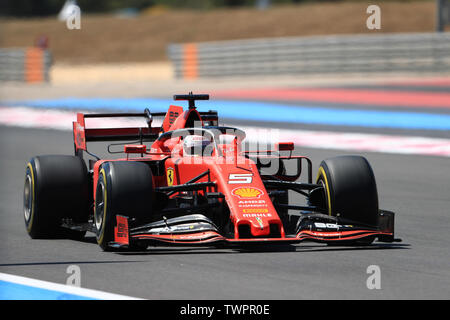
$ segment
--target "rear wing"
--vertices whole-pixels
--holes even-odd
[[[79,155],[81,150],[87,151],[87,142],[102,141],[128,141],[137,140],[149,142],[156,140],[163,131],[161,127],[152,127],[153,117],[167,117],[167,112],[163,112],[151,113],[148,108],[141,113],[101,113],[89,114],[77,113],[77,120],[73,123],[74,145],[76,155]],[[85,118],[117,118],[119,117],[141,117],[145,119],[147,126],[143,127],[106,128],[86,128]],[[218,124],[218,116],[216,111],[211,110],[207,112],[199,112],[200,115],[205,126],[216,125]]]
[[[73,122],[74,143],[75,147],[75,154],[78,154],[80,150],[87,151],[86,143],[92,141],[127,141],[131,140],[152,141],[156,140],[159,134],[160,128],[151,126],[154,116],[165,116],[167,113],[152,113],[146,108],[143,113],[103,113],[89,114],[77,113],[77,121]],[[90,118],[117,118],[120,117],[143,117],[148,125],[144,127],[105,128],[86,128],[85,119]]]

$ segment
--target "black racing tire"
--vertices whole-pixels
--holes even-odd
[[[89,214],[89,189],[88,174],[86,166],[84,162],[81,158],[75,156],[61,155],[36,156],[27,163],[25,177],[23,201],[24,207],[24,217],[26,229],[31,238],[36,239],[61,237],[78,238],[83,238],[85,231],[76,231],[62,228],[61,225],[62,218],[69,218],[76,222],[87,222]]]
[[[325,192],[324,198],[325,202],[324,206],[327,210],[328,214],[332,216],[336,216],[370,226],[374,227],[378,226],[378,219],[379,213],[377,188],[373,171],[367,159],[360,156],[339,156],[322,161],[320,165],[317,179],[317,183],[323,185]]]
[[[151,211],[154,198],[152,173],[150,168],[146,163],[137,161],[113,161],[104,163],[100,168],[96,188],[94,218],[94,224],[96,231],[96,237],[98,245],[105,251],[110,251],[114,250],[109,246],[110,242],[114,241],[114,229],[116,225],[116,215],[121,215],[133,218],[144,219],[151,215]],[[129,245],[133,248],[133,243]]]

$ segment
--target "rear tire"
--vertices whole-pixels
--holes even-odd
[[[324,206],[327,210],[328,214],[332,216],[336,216],[374,227],[378,226],[378,218],[379,214],[378,207],[378,196],[375,179],[372,169],[368,161],[364,157],[358,156],[339,156],[322,161],[320,165],[317,179],[317,183],[323,185],[325,192],[325,202]]]
[[[58,237],[81,238],[86,233],[62,228],[61,223],[62,218],[68,218],[78,222],[86,222],[88,218],[89,201],[88,192],[88,175],[86,166],[83,160],[75,156],[59,155],[51,155],[47,156],[38,156],[31,159],[26,168],[23,199],[24,207],[24,217],[26,229],[31,238],[35,239],[42,238],[53,238]]]
[[[114,241],[114,228],[116,224],[116,215],[121,215],[126,216],[130,219],[135,218],[144,218],[150,215],[153,201],[153,188],[152,173],[150,168],[146,163],[135,161],[115,161],[104,163],[100,169],[96,189],[95,201],[94,222],[96,230],[96,237],[98,245],[105,251],[111,251],[110,242]]]

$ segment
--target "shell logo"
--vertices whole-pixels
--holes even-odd
[[[232,190],[232,194],[237,196],[241,199],[258,198],[263,194],[263,191],[257,188],[251,187],[240,187]]]

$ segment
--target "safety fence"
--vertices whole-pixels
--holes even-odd
[[[291,75],[351,72],[355,73],[378,72],[443,72],[450,71],[450,33],[422,33],[418,34],[398,34],[334,36],[294,37],[254,39],[211,42],[178,44],[171,44],[168,48],[168,55],[173,64],[176,77],[190,79],[208,77],[275,75]]]
[[[49,82],[49,75],[52,62],[52,57],[50,51],[35,47],[28,48],[0,48],[0,81],[12,81],[32,83]]]

